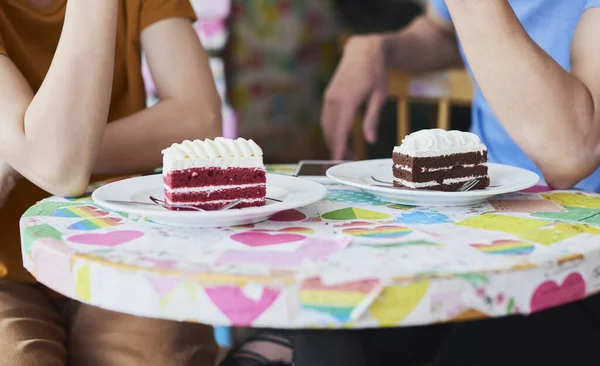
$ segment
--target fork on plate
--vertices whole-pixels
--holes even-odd
[[[175,204],[170,204],[163,200],[157,198],[153,196],[149,196],[150,200],[155,204],[163,207],[168,209],[171,208],[176,208],[188,210],[200,211],[202,212],[207,210],[191,206]],[[215,211],[222,211],[230,209],[234,207],[244,200],[239,198],[238,200],[232,202],[220,208]]]
[[[383,187],[390,188],[394,188],[406,190],[417,190],[413,188],[401,187],[394,187],[392,183],[384,181],[378,179],[371,175],[371,179],[381,184],[370,184],[373,186]],[[471,190],[479,183],[479,179],[475,178],[466,182],[460,187],[456,190],[459,192],[466,192]]]

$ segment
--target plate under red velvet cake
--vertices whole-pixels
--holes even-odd
[[[185,141],[180,144],[174,144],[163,151],[163,176],[165,200],[169,204],[173,204],[197,207],[206,210],[217,210],[225,205],[240,199],[242,200],[235,208],[263,206],[266,202],[266,173],[263,161],[263,151],[254,141],[240,138],[236,140],[221,138],[203,140]]]

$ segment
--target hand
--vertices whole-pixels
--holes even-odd
[[[9,195],[16,185],[17,182],[21,175],[17,172],[8,164],[4,160],[0,160],[0,208],[3,207]]]
[[[354,118],[361,104],[366,100],[367,108],[363,123],[364,136],[369,143],[376,143],[377,135],[378,118],[387,95],[387,84],[384,40],[382,36],[372,35],[368,36],[356,36],[351,38],[346,45],[342,59],[326,92],[321,118],[321,122],[326,141],[332,153],[332,159],[337,160],[342,159],[346,153],[348,136],[352,128]]]

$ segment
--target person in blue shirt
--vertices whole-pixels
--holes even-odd
[[[600,46],[600,0],[430,0],[427,12],[404,29],[395,33],[355,36],[347,42],[341,62],[326,92],[322,118],[322,127],[334,159],[343,158],[347,151],[347,140],[357,111],[364,102],[366,109],[363,124],[365,138],[372,144],[376,141],[379,114],[387,96],[386,69],[393,68],[415,73],[465,66],[472,77],[476,90],[472,107],[472,129],[487,146],[490,160],[531,170],[541,175],[549,186],[560,189],[573,187],[600,192]],[[408,365],[433,361],[434,366],[541,365],[600,365],[600,355],[593,346],[600,341],[600,299],[596,295],[586,300],[526,317],[511,317],[447,326],[372,331],[360,334],[369,365]],[[340,364],[359,365],[360,354],[352,347],[353,355]],[[346,333],[334,336],[331,332],[329,338],[343,337],[356,344],[356,337]],[[299,338],[302,344],[316,338],[307,336]],[[308,353],[296,347],[296,353]]]
[[[364,135],[371,144],[376,140],[379,113],[387,97],[386,70],[390,67],[416,73],[466,66],[477,86],[473,104],[472,132],[478,134],[487,146],[491,161],[529,169],[543,176],[546,183],[555,188],[575,187],[600,192],[600,33],[600,0],[431,0],[426,13],[397,33],[353,37],[347,42],[342,60],[326,92],[322,118],[323,130],[334,160],[343,158],[347,152],[347,141],[357,109],[365,102]],[[349,366],[420,365],[427,361],[436,366],[600,365],[600,354],[595,348],[600,342],[600,299],[598,295],[585,300],[525,317],[518,316],[451,325],[360,331],[304,331],[284,333],[263,332],[230,354],[223,366],[248,365]]]
[[[414,72],[425,72],[465,65],[473,77],[476,88],[472,111],[472,129],[488,147],[489,158],[493,162],[526,168],[543,176],[546,183],[555,188],[577,188],[600,192],[600,100],[600,0],[431,0],[426,13],[400,32],[352,37],[346,44],[343,57],[326,92],[322,118],[322,128],[335,160],[345,156],[348,136],[357,110],[365,101],[364,134],[368,142],[375,143],[379,113],[386,98],[386,69],[392,68]]]

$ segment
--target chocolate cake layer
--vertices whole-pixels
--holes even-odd
[[[216,167],[211,167],[207,168],[196,168],[171,172],[163,176],[164,184],[171,189],[229,185],[235,185],[261,183],[266,183],[266,172],[264,169],[250,168],[233,168],[223,169]]]
[[[266,197],[266,185],[262,184],[259,186],[255,186],[243,188],[237,188],[237,187],[212,191],[199,191],[177,192],[165,190],[164,194],[170,201],[175,203],[196,202],[208,202],[218,200],[234,200],[240,198],[249,199]]]
[[[420,190],[445,191],[448,192],[458,191],[459,188],[463,186],[466,182],[462,181],[464,182],[459,182],[447,184],[438,184],[434,186],[429,187],[417,188]],[[487,188],[490,184],[490,177],[485,177],[483,178],[478,178],[478,182],[471,190],[483,189]],[[394,187],[413,188],[411,187],[405,186],[398,182],[394,181]]]
[[[414,167],[431,168],[441,168],[459,165],[479,165],[487,162],[487,151],[475,152],[429,157],[414,157],[394,152],[393,155],[393,160],[394,164],[410,167],[412,170]]]
[[[467,167],[458,165],[448,169],[443,169],[430,172],[424,171],[415,167],[413,171],[404,170],[396,166],[393,167],[393,173],[394,177],[407,181],[416,182],[442,181],[446,179],[458,178],[470,176],[487,176],[488,172],[488,167],[484,165],[478,165]]]

